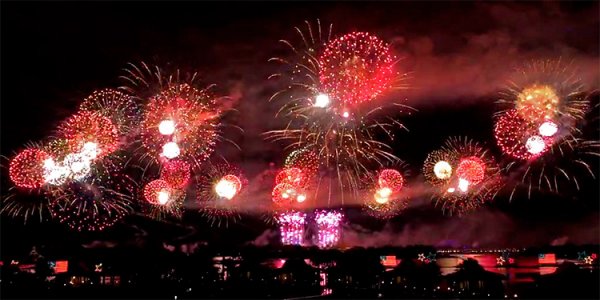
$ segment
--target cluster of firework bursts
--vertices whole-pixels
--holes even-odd
[[[499,168],[491,154],[477,143],[467,138],[448,138],[443,147],[430,153],[425,160],[422,171],[425,177],[434,188],[433,197],[443,210],[453,214],[461,215],[480,206],[486,201],[493,199],[495,195],[502,187],[502,182]]]
[[[14,185],[10,194],[4,200],[2,211],[17,216],[29,216],[39,212],[41,219],[47,211],[49,216],[77,230],[84,231],[97,231],[109,227],[138,207],[152,217],[181,216],[193,173],[203,173],[205,184],[215,185],[210,188],[218,197],[202,199],[202,203],[217,215],[222,209],[212,205],[220,198],[231,200],[246,184],[241,173],[232,171],[228,173],[211,172],[213,165],[205,164],[219,138],[220,119],[225,111],[219,105],[218,98],[205,89],[195,88],[193,80],[179,80],[179,76],[164,76],[158,67],[152,70],[144,63],[141,68],[133,65],[125,77],[129,85],[118,90],[108,89],[96,91],[82,102],[78,111],[59,125],[56,134],[48,141],[28,147],[15,155],[9,162],[9,177]],[[144,170],[140,181],[144,183],[141,187],[128,175],[132,170]],[[45,201],[24,201],[28,194],[33,194]],[[133,201],[140,198],[147,201]]]
[[[199,87],[194,73],[182,80],[179,71],[166,75],[161,68],[143,64],[125,69],[124,87],[96,91],[84,100],[77,111],[60,124],[52,138],[28,146],[9,159],[8,174],[13,186],[3,200],[2,211],[15,216],[48,215],[78,230],[103,230],[138,208],[150,217],[181,216],[186,201],[192,199],[214,225],[240,218],[241,196],[247,189],[248,181],[239,169],[229,163],[211,162],[216,144],[226,139],[221,136],[224,115],[230,107],[212,93],[212,86]],[[285,87],[269,99],[282,104],[276,116],[286,119],[285,128],[265,133],[268,139],[289,142],[286,149],[289,153],[272,186],[270,208],[281,228],[283,244],[303,244],[307,215],[301,210],[331,202],[332,195],[344,205],[345,189],[358,198],[371,215],[380,218],[396,217],[409,204],[408,172],[387,143],[394,139],[393,132],[405,128],[398,120],[398,114],[412,112],[412,108],[385,99],[393,90],[402,88],[406,72],[399,72],[391,46],[375,35],[364,32],[353,32],[337,37],[332,37],[332,27],[322,30],[320,22],[314,27],[306,21],[306,31],[296,27],[301,43],[282,41],[291,51],[289,57],[271,59],[284,64],[282,71],[269,77],[285,80]],[[498,161],[481,145],[466,138],[449,138],[441,148],[429,153],[423,165],[422,174],[433,188],[432,197],[444,211],[460,215],[470,211],[493,199],[505,187],[513,187],[511,198],[520,185],[558,193],[560,181],[566,180],[580,186],[573,169],[582,168],[594,176],[586,158],[598,156],[598,140],[585,140],[583,127],[590,124],[587,114],[592,106],[579,81],[560,61],[535,63],[521,70],[499,100],[504,107],[495,117],[494,138],[504,157]],[[322,248],[337,244],[342,213],[330,210],[320,210],[313,213],[318,234],[314,243]],[[318,189],[329,184],[328,199]],[[340,192],[332,193],[332,182],[336,182]]]
[[[364,196],[367,213],[375,217],[385,219],[391,218],[395,216],[408,206],[409,197],[407,196],[405,184],[406,166],[403,164],[399,164],[397,169],[388,168],[378,171],[373,174],[368,174],[365,180],[366,186],[366,192]]]

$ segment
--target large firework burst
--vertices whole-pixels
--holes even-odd
[[[513,188],[510,198],[511,200],[519,187],[524,185],[530,198],[532,190],[543,190],[558,193],[563,182],[571,182],[577,190],[579,186],[576,174],[593,174],[589,161],[599,155],[598,148],[599,143],[595,134],[593,140],[586,140],[587,135],[581,130],[595,117],[587,114],[589,112],[594,113],[584,87],[569,64],[564,64],[560,61],[548,61],[534,61],[519,70],[498,102],[504,108],[498,113],[494,130],[497,144],[508,159],[505,169]],[[584,172],[573,172],[578,168],[582,168]]]
[[[58,129],[58,137],[65,139],[70,153],[74,153],[81,152],[85,143],[91,143],[95,144],[97,148],[96,152],[97,156],[102,156],[110,154],[119,148],[120,138],[117,126],[108,118],[97,112],[81,111],[70,117],[61,124]]]
[[[491,154],[476,142],[467,138],[457,137],[448,138],[441,149],[429,156],[424,168],[431,168],[435,170],[425,170],[437,179],[433,181],[434,186],[433,197],[436,201],[436,205],[440,205],[445,213],[461,215],[477,208],[487,201],[492,200],[502,186],[502,179],[500,175],[500,169]],[[445,162],[441,166],[438,162]]]
[[[353,33],[331,41],[331,25],[328,33],[323,33],[319,22],[316,30],[306,21],[308,33],[296,28],[303,45],[295,47],[291,41],[281,41],[294,52],[290,58],[274,58],[270,60],[283,63],[287,69],[269,78],[283,78],[286,82],[286,88],[274,94],[270,99],[279,101],[283,104],[276,115],[286,118],[288,122],[284,129],[266,132],[267,139],[290,142],[287,149],[307,151],[314,153],[319,163],[328,172],[327,176],[336,178],[340,187],[350,187],[353,192],[358,188],[360,175],[372,165],[383,165],[388,161],[396,159],[388,145],[376,137],[381,136],[392,138],[391,128],[399,126],[403,127],[397,120],[383,116],[384,108],[372,100],[398,85],[398,78],[404,77],[393,71],[394,59],[386,45],[377,38],[367,33]],[[390,106],[398,108],[407,108],[393,102]]]
[[[235,222],[239,221],[241,205],[237,202],[241,199],[240,195],[244,190],[248,183],[241,170],[227,163],[218,163],[208,165],[205,169],[196,176],[196,186],[197,190],[196,199],[199,205],[199,210],[209,221],[213,225],[221,226],[222,225],[228,226],[230,221]]]
[[[108,168],[96,168],[88,179],[79,181],[71,181],[63,185],[49,189],[47,195],[52,204],[50,210],[53,217],[77,231],[101,231],[113,225],[123,217],[131,212],[131,206],[137,187],[136,183],[127,175],[121,171]]]
[[[111,120],[112,124],[116,126],[120,135],[125,135],[138,126],[140,117],[140,109],[138,105],[134,100],[133,97],[120,91],[109,88],[95,91],[82,102],[80,106],[80,111],[95,112]]]

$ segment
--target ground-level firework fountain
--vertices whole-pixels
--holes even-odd
[[[291,211],[279,213],[277,220],[279,224],[281,239],[282,244],[287,245],[303,245],[305,227],[306,221],[306,214],[301,212]]]
[[[340,236],[340,229],[341,221],[343,217],[342,213],[338,211],[317,210],[315,213],[315,220],[317,227],[317,236],[315,242],[316,245],[321,248],[327,248],[335,246],[339,242]]]

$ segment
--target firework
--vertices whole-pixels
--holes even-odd
[[[400,172],[396,170],[392,169],[383,169],[379,174],[378,179],[378,183],[380,188],[388,188],[393,192],[397,192],[401,190],[403,186],[404,182],[404,178]]]
[[[309,169],[318,170],[322,167],[324,172],[317,179],[319,183],[324,176],[334,179],[342,190],[349,188],[353,191],[357,191],[362,173],[375,165],[380,166],[397,159],[391,152],[392,148],[376,136],[392,139],[392,128],[403,126],[394,118],[389,118],[383,114],[395,112],[408,107],[394,103],[385,104],[398,109],[386,109],[370,101],[384,92],[396,86],[398,76],[392,69],[393,62],[388,61],[392,58],[386,47],[377,38],[365,33],[355,33],[339,39],[331,40],[331,27],[328,33],[321,32],[320,22],[316,30],[306,21],[308,34],[296,27],[303,44],[295,47],[291,42],[281,41],[295,53],[290,59],[274,58],[270,60],[284,63],[287,67],[284,72],[272,75],[271,78],[284,78],[286,88],[275,93],[270,100],[283,101],[277,115],[286,118],[288,123],[285,129],[266,132],[267,139],[290,142],[287,149],[313,153],[315,157],[310,157]],[[356,55],[357,59],[350,59],[345,70],[343,60],[351,55]],[[289,165],[306,171],[309,178],[312,171],[306,170],[300,165]],[[371,50],[362,47],[371,44],[378,48]],[[351,37],[356,44],[346,44],[346,40]],[[363,81],[349,83],[355,76]],[[341,72],[339,76],[333,76],[336,71]]]
[[[319,166],[318,156],[314,152],[307,149],[300,149],[291,152],[288,156],[285,161],[285,166],[288,168],[299,168],[304,173],[305,173],[307,178],[311,178],[315,176],[318,172]]]
[[[170,196],[172,193],[172,189],[168,182],[164,180],[158,179],[150,182],[144,187],[144,197],[149,204],[158,205],[163,205],[168,203],[171,198]]]
[[[136,190],[136,186],[132,179],[120,172],[115,172],[111,173],[106,170],[100,172],[96,172],[95,176],[85,181],[72,181],[61,187],[51,190],[48,194],[53,204],[50,209],[53,218],[64,224],[68,225],[71,229],[79,231],[101,231],[113,225],[129,213],[131,209],[130,205]]]
[[[315,220],[317,227],[317,236],[316,245],[320,248],[329,248],[335,246],[338,242],[340,238],[340,227],[343,216],[342,212],[334,211],[317,210],[315,213]]]
[[[81,103],[80,108],[81,111],[92,112],[96,112],[102,116],[108,118],[117,129],[120,135],[124,135],[128,133],[139,124],[139,107],[130,95],[125,94],[119,91],[111,89],[103,89],[101,90],[95,91]]]
[[[280,183],[276,185],[273,189],[272,194],[272,199],[276,206],[285,207],[293,204],[294,203],[298,193],[298,187],[284,182],[285,183]]]
[[[44,172],[44,165],[47,160],[51,159],[51,156],[43,150],[38,148],[27,148],[19,153],[10,161],[9,168],[9,176],[11,180],[17,187],[29,189],[33,189],[40,188],[45,183]]]
[[[477,208],[494,197],[502,185],[500,170],[490,153],[475,142],[465,138],[449,138],[443,148],[429,155],[424,168],[429,174],[429,179],[436,187],[433,197],[446,213],[462,215]],[[436,175],[434,168],[440,162],[446,162],[453,172],[443,180]],[[435,175],[435,180],[430,179]],[[449,173],[440,173],[444,175]]]
[[[69,152],[74,153],[82,151],[84,145],[88,143],[95,144],[97,148],[97,155],[102,156],[107,155],[117,150],[119,143],[119,134],[117,128],[110,119],[96,112],[82,111],[69,118],[59,126],[59,137],[66,140],[69,148]]]
[[[276,177],[275,182],[277,184],[287,184],[298,187],[304,186],[307,180],[306,176],[302,170],[298,168],[293,167],[291,168],[286,168],[279,172]]]
[[[408,197],[406,192],[406,188],[403,189],[405,175],[407,174],[405,163],[399,163],[395,169],[388,168],[365,176],[364,183],[365,189],[363,195],[366,212],[373,217],[384,219],[388,219],[397,215],[408,206]]]
[[[429,153],[424,163],[422,171],[426,179],[430,184],[435,185],[440,185],[446,183],[452,176],[454,172],[452,166],[457,164],[456,157],[453,156],[453,152],[444,151],[440,150],[436,150]]]
[[[187,84],[174,84],[149,100],[141,124],[141,139],[144,146],[149,155],[154,158],[165,157],[169,159],[181,156],[181,159],[198,164],[205,160],[212,152],[217,139],[218,118],[220,113],[216,108],[216,99],[205,90],[198,90]]]
[[[306,214],[301,212],[293,211],[288,211],[279,213],[276,218],[279,225],[282,244],[287,245],[302,245],[304,241],[304,236],[306,221]]]
[[[196,181],[197,189],[196,199],[199,204],[201,213],[208,218],[210,223],[219,225],[223,224],[227,226],[230,221],[236,222],[240,217],[240,196],[248,184],[247,180],[239,169],[227,163],[219,163],[217,164],[211,164],[196,176]]]
[[[353,32],[328,42],[325,49],[319,58],[319,78],[323,92],[334,102],[339,102],[341,107],[347,107],[372,100],[393,86],[393,82],[397,75],[394,69],[395,58],[390,52],[389,46],[375,36],[364,32]]]
[[[528,121],[521,117],[516,110],[510,110],[499,117],[494,128],[495,138],[503,153],[517,159],[526,160],[534,158],[543,153],[546,148],[546,141],[549,141],[549,137],[541,137],[537,135],[540,127],[533,123]]]
[[[456,175],[461,179],[465,180],[471,184],[475,185],[479,183],[484,179],[486,166],[484,162],[478,157],[474,156],[471,157],[463,158],[459,163],[456,169]]]
[[[161,179],[167,182],[171,187],[178,188],[182,188],[186,186],[191,175],[190,165],[184,161],[178,160],[171,160],[164,163],[161,172]]]

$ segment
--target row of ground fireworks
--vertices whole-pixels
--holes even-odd
[[[108,89],[97,91],[85,99],[76,113],[60,124],[55,135],[41,143],[29,146],[10,159],[8,173],[14,186],[4,199],[2,211],[17,217],[46,212],[77,230],[103,230],[134,210],[152,217],[181,216],[186,200],[193,199],[199,203],[200,210],[213,220],[237,219],[249,182],[236,167],[224,162],[215,162],[215,144],[229,140],[222,135],[223,116],[232,108],[227,98],[214,95],[211,86],[200,88],[195,74],[184,78],[178,73],[166,73],[161,68],[143,64],[130,66],[123,77],[126,84],[117,90]],[[320,206],[330,203],[330,197],[343,197],[349,194],[364,201],[365,210],[377,217],[387,218],[397,215],[408,205],[411,195],[406,165],[395,155],[388,143],[403,126],[394,116],[414,110],[400,103],[381,103],[380,98],[396,89],[404,87],[406,77],[398,71],[397,59],[385,42],[370,33],[354,32],[334,38],[330,27],[326,29],[308,24],[306,30],[297,29],[301,44],[283,41],[292,51],[289,57],[271,59],[283,63],[282,71],[269,78],[284,81],[285,88],[275,93],[270,101],[282,104],[276,116],[287,121],[285,128],[264,133],[269,140],[287,142],[288,156],[283,167],[276,175],[268,208],[281,224],[299,221],[308,199]],[[585,141],[582,129],[589,121],[588,113],[592,107],[583,87],[571,71],[559,62],[533,62],[519,71],[499,101],[501,109],[495,117],[494,137],[504,156],[501,163],[479,144],[467,138],[449,138],[441,148],[430,153],[423,165],[422,173],[432,188],[429,193],[445,211],[461,214],[477,208],[507,187],[513,195],[523,184],[530,195],[532,189],[558,192],[562,182],[572,182],[578,188],[577,172],[570,172],[578,167],[593,176],[587,160],[598,156],[598,141]],[[319,212],[316,221],[320,224],[339,224],[340,213]],[[332,194],[332,180],[340,190]],[[320,189],[328,189],[326,197],[321,197]],[[329,244],[325,235],[321,244]]]

